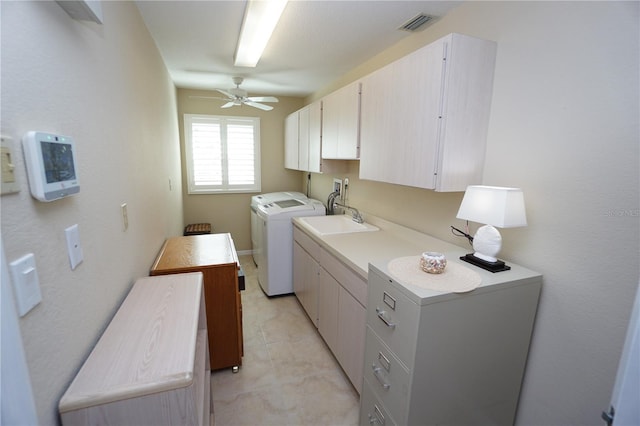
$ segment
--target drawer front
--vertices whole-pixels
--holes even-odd
[[[380,338],[397,356],[407,369],[412,370],[413,366],[420,310],[419,306],[411,301],[392,285],[389,278],[385,278],[370,270],[368,287],[369,293],[367,312],[367,323]]]
[[[317,243],[302,231],[294,226],[293,229],[293,237],[295,241],[311,255],[314,259],[318,260],[320,255],[321,246]]]
[[[324,249],[320,249],[320,265],[339,282],[347,291],[353,295],[356,300],[366,308],[367,306],[367,297],[368,287],[367,282],[356,273],[346,266]]]
[[[375,334],[370,327],[367,327],[364,368],[364,377],[371,387],[377,398],[381,400],[391,415],[400,423],[405,423],[406,406],[408,402],[410,377],[409,372],[393,353],[382,342]]]
[[[377,398],[366,381],[363,385],[363,390],[361,396],[360,414],[359,423],[360,426],[370,426],[374,425],[379,426],[393,426],[397,424],[385,408],[381,401]]]

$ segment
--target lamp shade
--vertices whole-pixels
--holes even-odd
[[[469,186],[466,190],[458,212],[456,217],[460,219],[491,225],[502,228],[519,227],[527,225],[523,193],[521,189],[515,188],[488,186]]]

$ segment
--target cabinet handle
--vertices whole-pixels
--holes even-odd
[[[376,310],[378,318],[382,320],[385,324],[386,326],[392,328],[393,330],[396,326],[396,324],[392,323],[388,320],[385,317],[386,311],[382,310],[381,310],[377,307],[376,306]]]
[[[379,362],[386,371],[389,372],[390,370],[390,362],[388,358],[381,352],[379,352],[378,356],[378,360]]]
[[[386,424],[385,423],[385,418],[378,406],[374,404],[374,414],[368,414],[370,424],[378,423],[382,425]]]
[[[380,375],[381,367],[379,367],[374,364],[372,366],[373,373],[376,378],[382,387],[386,390],[390,389],[390,384],[386,383],[386,382],[382,376]]]

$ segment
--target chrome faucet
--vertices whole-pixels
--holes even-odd
[[[332,209],[336,206],[344,208],[352,211],[352,219],[357,223],[364,223],[364,220],[359,211],[354,207],[338,203],[339,202],[334,202],[333,205]]]
[[[334,215],[335,213],[334,209],[335,205],[335,199],[340,196],[340,191],[335,191],[328,196],[327,205],[327,214],[330,215]]]

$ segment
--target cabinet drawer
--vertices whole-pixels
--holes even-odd
[[[296,227],[294,225],[293,230],[293,237],[296,242],[315,259],[319,259],[321,248],[319,244],[314,241],[307,235]]]
[[[380,400],[377,398],[366,381],[363,385],[363,390],[361,396],[360,414],[359,425],[364,426],[378,425],[383,426],[393,426],[397,424],[389,414]]]
[[[369,294],[367,312],[367,323],[386,345],[396,354],[399,359],[408,369],[412,369],[418,329],[419,317],[419,306],[411,301],[392,285],[390,280],[382,277],[369,269]]]
[[[356,300],[365,307],[367,307],[367,282],[354,272],[325,250],[321,248],[320,253],[320,265],[339,282],[347,291],[353,295]]]
[[[409,372],[400,362],[393,352],[390,351],[375,334],[370,327],[367,327],[364,369],[364,375],[365,379],[370,385],[372,389],[388,410],[401,424],[405,422],[406,405],[408,400],[410,376]]]

